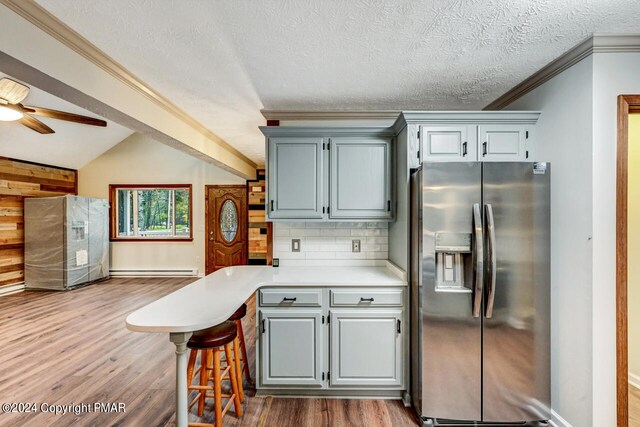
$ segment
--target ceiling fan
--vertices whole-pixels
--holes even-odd
[[[107,127],[107,122],[103,120],[66,112],[21,104],[28,94],[30,90],[28,86],[8,78],[0,78],[0,121],[17,121],[27,127],[41,134],[51,134],[56,132],[41,121],[32,116],[34,115],[89,125]]]

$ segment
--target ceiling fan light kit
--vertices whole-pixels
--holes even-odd
[[[0,121],[19,121],[19,123],[41,134],[50,134],[55,132],[49,126],[32,116],[35,115],[82,124],[103,127],[107,127],[107,122],[103,120],[76,114],[33,106],[26,106],[20,103],[27,97],[29,91],[29,87],[23,84],[8,78],[0,78]]]
[[[22,119],[24,117],[23,113],[20,112],[10,108],[0,105],[0,121],[14,121]]]

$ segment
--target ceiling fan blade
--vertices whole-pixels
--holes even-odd
[[[0,97],[6,101],[11,104],[15,104],[20,102],[25,99],[29,92],[29,87],[11,79],[7,78],[2,78],[0,81]]]
[[[103,120],[80,115],[61,111],[55,110],[32,106],[24,106],[21,104],[16,104],[19,106],[28,110],[33,110],[29,112],[35,115],[83,124],[103,127],[107,127],[107,122]]]
[[[55,133],[54,130],[39,120],[26,114],[18,122],[29,128],[41,134],[50,134]]]

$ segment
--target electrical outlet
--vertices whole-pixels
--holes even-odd
[[[357,253],[361,252],[361,241],[357,239],[353,239],[355,240],[352,240],[352,252]]]
[[[301,249],[300,244],[300,239],[292,239],[291,244],[291,251],[294,252],[300,252]]]

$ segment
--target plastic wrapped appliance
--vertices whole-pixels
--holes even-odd
[[[109,205],[108,200],[74,196],[35,198],[25,198],[24,214],[25,244],[25,284],[27,289],[40,289],[65,290],[101,279],[109,276]]]

